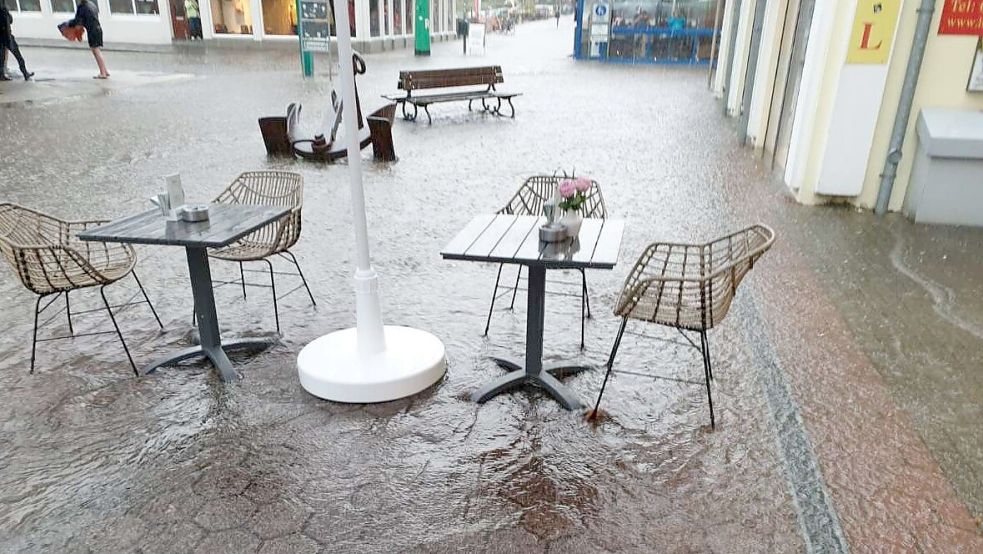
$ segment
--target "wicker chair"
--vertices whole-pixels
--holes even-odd
[[[131,274],[141,291],[145,303],[149,306],[159,326],[163,326],[134,270],[136,256],[133,247],[128,244],[83,242],[77,239],[76,234],[88,228],[100,225],[106,221],[64,221],[40,212],[10,203],[0,203],[0,250],[24,287],[38,295],[35,304],[30,371],[34,372],[37,342],[110,333],[114,331],[75,334],[71,316],[87,313],[95,310],[72,312],[69,296],[71,291],[98,286],[103,303],[134,372],[139,374],[111,308],[131,305],[110,306],[105,294],[105,287]],[[70,335],[38,339],[39,316],[63,294]],[[55,295],[42,309],[41,300],[53,295]]]
[[[303,178],[300,174],[281,171],[257,171],[243,173],[223,192],[215,199],[214,203],[269,205],[290,207],[292,211],[280,219],[252,233],[225,247],[209,250],[210,257],[239,263],[240,281],[233,283],[242,285],[243,298],[246,298],[246,286],[266,286],[246,282],[243,262],[259,261],[266,262],[269,271],[277,333],[280,329],[275,278],[275,274],[299,276],[313,306],[317,306],[297,260],[290,249],[299,239],[301,232],[303,197]],[[272,256],[279,256],[295,266],[298,273],[275,272],[271,260]],[[299,286],[284,294],[289,294],[300,288]]]
[[[723,320],[729,310],[740,283],[756,262],[774,243],[774,231],[765,225],[756,225],[704,244],[685,244],[655,243],[646,248],[628,275],[614,312],[623,319],[607,363],[607,371],[593,413],[597,413],[628,320],[633,319],[676,328],[692,347],[699,350],[704,361],[705,379],[712,428],[715,424],[711,391],[713,376],[707,332]],[[695,331],[700,337],[699,347],[684,331]]]
[[[553,175],[539,175],[528,178],[525,182],[503,208],[498,211],[498,214],[543,216],[543,204],[551,199],[558,184],[568,177]],[[605,219],[607,213],[600,187],[596,181],[592,181],[592,185],[580,210],[583,217]],[[581,299],[581,349],[585,347],[584,335],[585,319],[591,317],[588,289],[584,270],[580,268],[581,278],[579,295]],[[499,285],[504,264],[500,264],[486,323],[484,334],[488,334],[491,319],[496,300],[499,296]],[[522,270],[520,265],[514,287],[504,287],[506,295],[511,289],[512,297],[509,309],[513,310]]]

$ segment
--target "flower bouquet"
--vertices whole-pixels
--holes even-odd
[[[583,218],[582,209],[593,182],[589,178],[580,177],[562,180],[559,184],[558,191],[560,199],[558,207],[563,210],[564,214],[560,222],[566,229],[566,235],[571,238],[576,237],[579,233]]]

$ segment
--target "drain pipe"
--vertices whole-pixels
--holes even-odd
[[[887,156],[881,177],[875,209],[876,215],[883,215],[887,212],[902,155],[903,147],[927,41],[931,30],[931,24],[935,9],[935,0],[923,0],[917,11],[918,15],[912,48],[909,58],[902,88]]]

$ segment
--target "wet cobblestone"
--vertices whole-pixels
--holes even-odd
[[[365,179],[374,263],[381,274],[387,323],[415,325],[438,334],[447,347],[450,366],[442,383],[410,400],[370,406],[333,405],[307,396],[296,381],[295,355],[303,345],[324,332],[353,325],[351,226],[346,167],[267,160],[254,118],[281,113],[288,101],[304,100],[306,118],[317,119],[328,83],[300,81],[294,54],[210,52],[167,55],[111,54],[110,65],[120,70],[194,75],[60,100],[5,104],[0,119],[0,197],[69,217],[124,215],[143,208],[161,175],[181,170],[192,198],[206,201],[241,171],[272,167],[301,172],[306,181],[303,235],[296,251],[319,302],[315,311],[299,293],[281,301],[284,340],[270,351],[236,359],[244,378],[237,384],[221,384],[207,366],[190,364],[134,380],[112,335],[40,346],[38,373],[27,374],[32,299],[6,270],[0,274],[0,444],[0,551],[78,551],[473,551],[796,552],[807,547],[768,401],[758,380],[764,364],[752,341],[769,341],[793,392],[847,538],[855,551],[974,549],[980,534],[947,479],[970,503],[975,482],[943,461],[946,445],[921,439],[939,428],[916,412],[935,406],[917,390],[904,391],[904,353],[881,359],[879,342],[918,334],[920,327],[901,325],[904,335],[891,334],[892,318],[831,284],[853,282],[861,248],[891,241],[851,242],[851,233],[884,234],[885,225],[869,216],[792,206],[753,153],[740,149],[705,89],[704,70],[583,64],[568,59],[570,26],[562,26],[524,24],[513,37],[491,36],[486,59],[461,58],[458,44],[438,44],[428,60],[401,51],[371,57],[360,90],[367,111],[381,104],[377,95],[392,91],[398,68],[502,62],[508,87],[523,91],[514,121],[473,114],[454,104],[436,107],[434,125],[395,122],[396,165],[366,164]],[[579,353],[578,302],[551,296],[547,301],[547,357],[603,365],[619,322],[609,314],[628,266],[651,240],[700,240],[761,218],[779,228],[781,241],[755,270],[737,301],[760,309],[765,334],[748,333],[748,310],[737,309],[713,334],[719,428],[710,433],[703,390],[677,381],[615,375],[605,399],[606,419],[595,427],[536,393],[519,392],[476,407],[466,394],[498,373],[486,356],[522,350],[525,310],[497,310],[489,338],[480,337],[495,268],[440,260],[438,250],[473,214],[496,210],[529,174],[572,168],[601,182],[611,214],[629,223],[618,269],[589,274],[595,318],[588,324],[588,349]],[[174,248],[141,248],[139,270],[166,324],[163,333],[137,308],[123,313],[124,331],[138,361],[186,344],[191,313],[182,253]],[[632,335],[621,345],[620,366],[678,379],[699,378],[699,359],[684,349]],[[220,319],[226,333],[256,334],[273,329],[267,290],[245,300],[231,287],[219,289]],[[88,61],[75,52],[27,49],[28,57],[50,72]],[[585,401],[597,393],[603,374],[597,370],[566,380]],[[958,366],[979,352],[979,344],[964,336]],[[972,321],[972,303],[952,302],[951,314]],[[872,279],[868,288],[885,298],[912,285],[878,287]],[[121,301],[136,292],[122,283],[106,290]],[[93,330],[108,323],[95,316],[76,328]],[[893,224],[902,236],[929,234]],[[973,411],[955,411],[945,421],[961,421]],[[898,367],[899,378],[882,377],[885,367]],[[231,267],[215,264],[214,273],[231,275]],[[849,253],[850,265],[828,251]]]

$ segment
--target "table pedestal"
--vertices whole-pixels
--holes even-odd
[[[568,410],[578,409],[583,406],[579,399],[557,380],[554,374],[570,374],[589,369],[588,367],[565,364],[552,365],[544,368],[542,361],[545,306],[545,284],[546,270],[544,266],[532,266],[528,266],[527,319],[525,368],[507,359],[491,358],[500,366],[511,371],[507,374],[485,385],[471,395],[472,400],[481,403],[503,392],[527,385],[532,385],[541,387]]]
[[[275,339],[253,338],[245,338],[222,342],[219,330],[207,252],[205,248],[187,247],[186,251],[201,345],[188,348],[146,366],[140,373],[145,375],[162,366],[171,365],[184,360],[204,355],[210,360],[224,381],[233,381],[237,379],[237,374],[225,352],[240,349],[264,349],[275,343]]]

